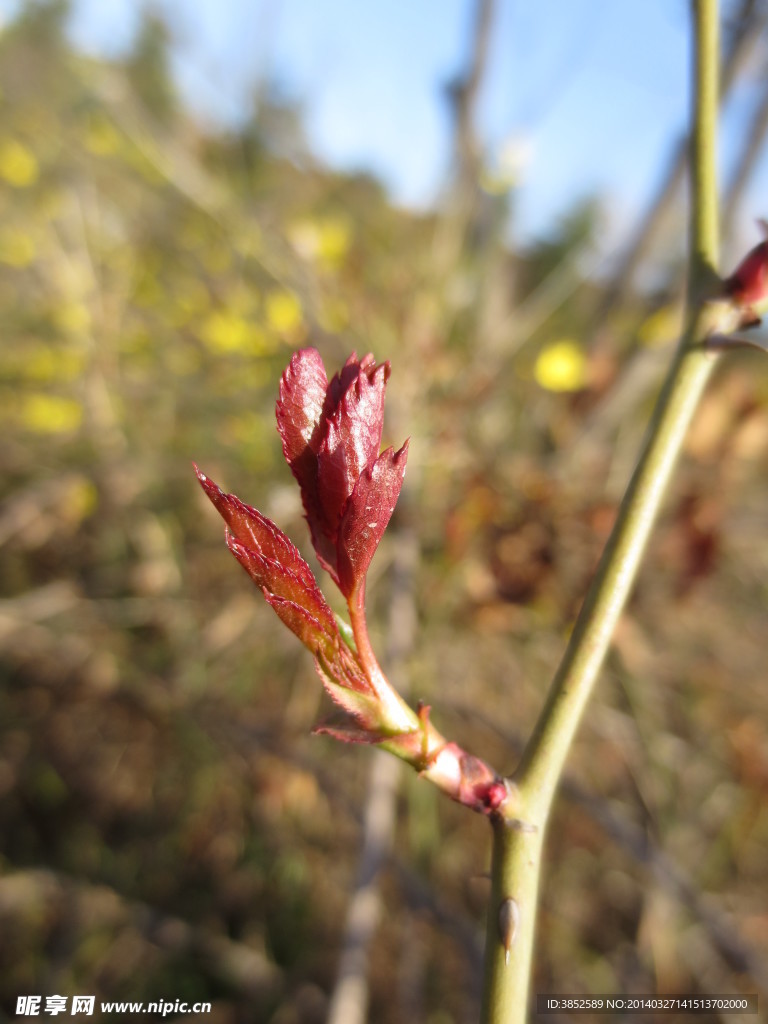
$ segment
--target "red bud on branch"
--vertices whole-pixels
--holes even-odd
[[[414,713],[383,675],[370,644],[365,620],[364,585],[369,566],[397,503],[406,467],[408,444],[380,452],[386,384],[390,374],[389,362],[378,365],[370,354],[359,361],[354,353],[329,383],[319,352],[310,347],[295,353],[282,377],[276,413],[284,454],[300,487],[304,509],[317,557],[346,597],[355,644],[347,644],[309,566],[285,534],[269,518],[231,494],[226,494],[195,466],[200,484],[227,524],[227,545],[282,621],[312,653],[325,690],[340,709],[340,720],[321,724],[315,729],[341,740],[379,745],[402,758],[454,799],[482,813],[494,814],[511,795],[507,785],[486,763],[445,740],[429,720],[428,707]]]
[[[359,361],[354,353],[328,384],[323,362],[314,347],[295,352],[281,380],[276,412],[284,454],[300,487],[305,512],[317,556],[347,598],[362,581],[398,498],[405,468],[406,447],[389,459],[379,455],[382,433],[385,390],[390,373],[389,363],[376,364],[371,354]],[[356,551],[350,550],[350,522],[360,525],[361,500],[352,496],[356,489],[365,493],[364,503],[368,506],[367,545],[356,544]]]
[[[744,327],[761,321],[754,308],[764,306],[768,297],[768,222],[759,219],[758,224],[767,238],[753,248],[743,259],[736,269],[724,282],[724,292],[736,305],[743,308],[746,313]]]

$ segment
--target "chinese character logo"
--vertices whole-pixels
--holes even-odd
[[[21,996],[17,998],[16,1013],[18,1016],[27,1015],[39,1015],[42,997],[38,996]]]
[[[92,1015],[94,1011],[95,996],[73,996],[71,1015],[82,1013]]]

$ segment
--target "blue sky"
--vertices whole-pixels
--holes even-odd
[[[272,77],[302,103],[311,147],[322,159],[340,168],[367,168],[383,179],[398,202],[422,207],[433,201],[446,180],[450,127],[440,87],[465,64],[474,3],[467,0],[156,0],[155,7],[166,15],[175,38],[174,69],[185,102],[207,118],[236,124],[257,81]],[[684,125],[688,106],[688,0],[500,0],[480,112],[481,137],[492,160],[508,145],[527,155],[516,204],[518,229],[524,237],[543,232],[580,196],[598,192],[605,196],[617,236],[640,213],[661,172],[672,140]],[[137,0],[75,0],[71,32],[78,45],[96,54],[119,54],[129,45],[141,8]],[[724,126],[723,153],[732,152],[753,98],[748,83],[735,96]],[[12,0],[0,0],[0,10],[7,16],[16,5]]]

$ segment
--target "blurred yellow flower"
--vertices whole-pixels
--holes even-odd
[[[266,354],[271,348],[262,330],[245,318],[230,310],[219,310],[211,313],[203,322],[200,329],[200,336],[205,345],[212,351],[220,353],[232,353],[237,352],[258,355]]]
[[[266,315],[269,326],[279,334],[288,334],[292,332],[302,324],[302,309],[298,297],[292,292],[283,290],[270,292],[266,297]]]
[[[39,382],[65,382],[73,380],[81,374],[84,368],[86,355],[84,352],[71,349],[44,347],[33,351],[27,355],[22,364],[21,369],[25,378]]]
[[[321,263],[333,268],[341,264],[348,252],[351,244],[351,229],[347,220],[340,218],[326,218],[320,221],[319,228],[317,254]]]
[[[586,385],[586,359],[582,347],[573,339],[562,339],[546,345],[538,355],[534,368],[534,375],[538,384],[547,390],[561,392],[577,391]]]
[[[33,238],[27,233],[21,230],[13,228],[6,228],[0,234],[0,261],[14,267],[21,268],[28,266],[34,261],[36,254],[36,246]]]
[[[81,335],[89,330],[91,322],[90,310],[87,305],[81,302],[72,301],[63,304],[53,311],[53,320],[57,327],[64,333],[72,335]]]
[[[682,306],[669,304],[662,307],[649,316],[641,325],[638,332],[638,338],[641,344],[652,347],[671,342],[678,338],[682,332],[683,320],[683,311]]]
[[[73,481],[59,508],[60,513],[71,523],[78,524],[93,513],[98,505],[98,492],[93,482],[84,477],[79,477]]]
[[[21,404],[20,419],[23,426],[32,433],[45,435],[67,433],[74,431],[79,426],[82,419],[82,408],[79,402],[72,399],[40,393],[26,395]]]
[[[334,269],[342,263],[348,252],[352,241],[352,231],[350,223],[346,218],[328,216],[317,220],[305,219],[294,222],[288,229],[288,235],[294,248],[306,259],[311,260],[315,259],[330,269]]]
[[[121,137],[110,120],[104,114],[100,113],[92,116],[89,121],[85,134],[85,146],[92,154],[100,156],[107,156],[117,153],[121,147]]]
[[[15,187],[20,188],[31,186],[39,177],[39,165],[34,153],[26,146],[17,140],[12,139],[0,142],[0,175],[6,182]]]

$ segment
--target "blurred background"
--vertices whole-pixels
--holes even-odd
[[[295,347],[317,345],[331,373],[353,349],[392,361],[385,442],[411,441],[408,475],[398,511],[371,569],[369,605],[375,644],[396,685],[433,705],[437,727],[502,770],[511,771],[539,709],[627,481],[680,326],[686,228],[684,131],[689,100],[688,4],[680,0],[617,4],[607,0],[452,0],[364,5],[347,0],[263,2],[43,0],[0,4],[0,423],[0,1020],[14,1019],[19,994],[93,994],[105,1000],[210,1000],[214,1023],[468,1024],[477,1019],[489,851],[487,824],[370,752],[309,735],[327,709],[308,655],[280,625],[224,548],[222,524],[196,485],[190,461],[277,521],[310,557],[297,491],[282,457],[273,414],[279,376]],[[768,362],[757,352],[725,359],[703,402],[644,567],[576,743],[548,839],[533,992],[758,992],[768,999]],[[722,189],[726,271],[760,238],[753,219],[768,212],[768,4],[762,0],[723,3]]]

